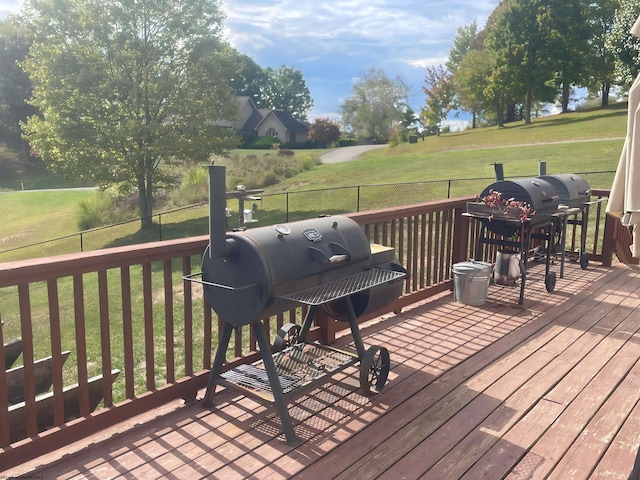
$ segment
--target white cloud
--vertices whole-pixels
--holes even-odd
[[[415,58],[406,62],[413,67],[417,68],[426,69],[427,67],[439,65],[446,63],[448,56],[440,56],[439,57],[435,57]]]

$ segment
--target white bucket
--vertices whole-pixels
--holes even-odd
[[[452,268],[453,276],[453,283],[454,301],[469,305],[484,305],[486,302],[489,283],[491,276],[492,264],[473,260],[454,264]]]

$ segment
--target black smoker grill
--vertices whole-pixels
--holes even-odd
[[[351,219],[341,216],[324,217],[281,225],[256,228],[239,232],[225,233],[225,169],[220,166],[210,166],[210,243],[203,256],[201,273],[185,278],[202,283],[207,300],[224,323],[204,399],[204,405],[210,407],[217,384],[236,387],[260,399],[275,403],[288,444],[295,445],[299,442],[287,409],[287,400],[342,369],[360,362],[360,385],[366,393],[377,393],[385,386],[390,366],[389,354],[386,348],[375,346],[365,350],[356,318],[391,304],[400,296],[407,271],[397,263],[393,249],[370,244],[362,228]],[[356,349],[356,354],[321,345],[306,342],[306,336],[318,311],[320,307],[334,318],[349,323]],[[242,365],[222,373],[233,328],[251,324],[263,359],[251,365]],[[309,306],[302,325],[286,324],[278,332],[272,353],[261,319],[301,305]]]
[[[574,174],[558,174],[512,180],[499,179],[484,189],[480,196],[485,197],[491,190],[501,192],[501,198],[524,202],[535,211],[535,215],[529,215],[523,223],[518,217],[517,212],[504,215],[490,215],[484,205],[470,204],[468,215],[479,218],[482,224],[476,252],[476,259],[482,258],[483,244],[491,244],[506,247],[520,255],[521,278],[519,303],[523,304],[530,244],[532,239],[539,239],[543,244],[535,249],[544,251],[545,263],[545,284],[547,291],[551,292],[555,289],[556,279],[555,272],[550,272],[550,258],[554,255],[560,254],[560,277],[564,277],[564,267],[566,244],[566,228],[568,223],[582,225],[580,253],[580,265],[585,270],[588,265],[588,255],[585,251],[586,233],[586,222],[585,209],[589,202],[591,189],[583,178]],[[577,214],[581,214],[581,220],[577,219]],[[486,235],[492,231],[495,235]]]

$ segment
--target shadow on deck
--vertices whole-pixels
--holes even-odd
[[[379,318],[362,327],[365,345],[385,345],[391,353],[392,367],[386,388],[376,397],[365,397],[359,389],[357,365],[335,375],[332,380],[288,405],[302,444],[295,449],[287,446],[274,408],[245,397],[235,390],[219,390],[212,409],[203,409],[199,402],[186,405],[173,404],[117,426],[79,445],[72,445],[8,472],[4,475],[36,475],[40,478],[310,478],[366,479],[371,478],[475,479],[482,478],[628,478],[640,440],[640,299],[640,268],[620,265],[613,268],[594,266],[585,271],[571,263],[551,295],[545,291],[540,265],[532,270],[522,306],[517,305],[518,288],[490,287],[486,305],[475,307],[454,303],[451,292],[407,308],[402,313]],[[348,348],[351,337],[346,335],[337,346]]]

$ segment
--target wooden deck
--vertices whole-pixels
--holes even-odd
[[[233,390],[219,390],[213,410],[205,409],[199,404],[171,406],[120,426],[80,445],[75,445],[1,475],[31,474],[36,478],[137,478],[195,478],[414,479],[628,478],[640,440],[640,268],[620,265],[610,269],[592,265],[585,272],[573,264],[567,266],[564,279],[558,279],[555,293],[547,294],[540,275],[531,275],[523,306],[517,306],[518,288],[490,287],[487,304],[478,308],[455,303],[449,293],[369,324],[362,329],[366,345],[384,345],[391,351],[392,367],[388,384],[380,395],[370,398],[359,393],[356,366],[339,373],[328,383],[289,405],[302,444],[294,449],[285,444],[274,407],[250,400]]]

